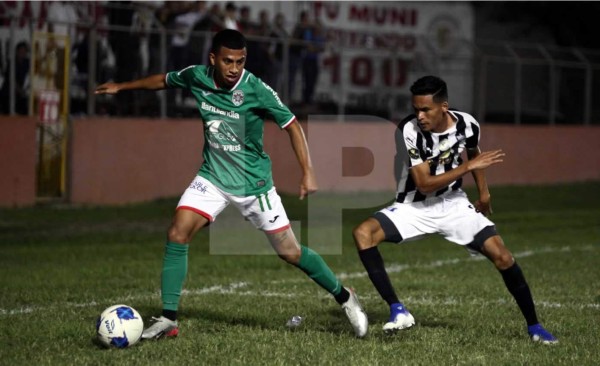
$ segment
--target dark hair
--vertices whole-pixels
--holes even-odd
[[[224,29],[215,34],[212,40],[211,52],[215,54],[218,53],[219,49],[223,47],[236,50],[240,50],[246,47],[246,40],[244,36],[239,31],[231,29]]]
[[[433,95],[433,102],[440,103],[448,100],[448,94],[447,85],[445,81],[438,77],[429,75],[420,78],[414,82],[410,88],[411,93],[414,95]]]
[[[235,11],[237,9],[236,5],[232,2],[227,2],[225,8],[228,11]]]
[[[19,48],[24,48],[28,50],[29,48],[29,46],[27,42],[26,41],[22,41],[18,43],[15,48],[17,50],[21,49]]]

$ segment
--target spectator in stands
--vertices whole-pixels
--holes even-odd
[[[270,85],[276,90],[281,93],[283,89],[282,80],[284,51],[285,43],[290,36],[285,27],[285,17],[283,13],[277,13],[274,19],[273,25],[271,29],[271,37],[274,38],[274,45],[271,50],[272,54],[272,63],[270,75]]]
[[[122,81],[137,77],[140,72],[140,55],[134,50],[139,50],[139,38],[131,32],[120,29],[112,29],[109,34],[109,43],[115,57],[116,68],[114,76],[116,81]],[[109,11],[109,22],[110,26],[131,27],[135,11],[130,1],[123,1],[121,2],[112,2],[115,6],[111,7]],[[134,103],[135,93],[126,93],[116,96],[117,115],[129,115],[134,114],[136,103]]]
[[[294,93],[296,84],[295,83],[298,71],[302,63],[302,59],[305,49],[305,33],[310,29],[311,25],[309,19],[308,11],[302,11],[299,16],[299,19],[292,33],[291,43],[289,49],[289,72],[288,89],[289,101],[293,100]]]
[[[225,28],[222,18],[221,9],[219,3],[214,3],[203,17],[196,22],[192,29],[189,44],[190,45],[188,50],[190,59],[196,64],[207,62],[210,44],[210,40],[213,38],[211,33]]]
[[[240,9],[240,19],[238,23],[241,31],[246,35],[247,39],[246,43],[247,57],[245,68],[262,80],[268,71],[270,66],[268,53],[267,50],[268,44],[266,47],[263,41],[257,38],[261,34],[258,34],[258,25],[251,20],[251,9],[247,6],[245,6]]]
[[[240,8],[239,16],[240,14],[238,23],[241,31],[246,33],[250,31],[250,33],[254,31],[257,25],[251,20],[251,10],[249,6],[244,6]]]
[[[24,41],[17,43],[15,54],[15,86],[14,90],[15,102],[15,111],[17,114],[26,115],[28,114],[29,95],[29,68],[30,64],[29,51],[29,45]],[[2,88],[0,90],[0,105],[1,113],[6,114],[11,113],[10,108],[11,70],[11,66],[9,63],[4,71]]]
[[[225,7],[224,18],[223,16],[223,21],[225,28],[230,29],[239,30],[241,27],[238,21],[237,15],[236,12],[237,8],[235,4],[232,2],[228,2]]]
[[[79,15],[73,1],[53,1],[48,8],[47,23],[48,21],[48,33],[54,34],[63,37],[69,37],[69,41],[71,45],[77,42],[77,23],[80,19]],[[59,38],[53,42],[56,46],[57,65],[55,77],[55,85],[58,90],[63,90],[65,87],[65,76],[64,72],[65,56],[65,48],[66,44],[63,39]]]
[[[256,32],[257,36],[262,37],[259,44],[261,48],[261,54],[265,61],[265,68],[261,79],[275,90],[279,90],[277,88],[278,73],[281,71],[277,69],[275,57],[274,53],[277,45],[277,43],[273,40],[277,38],[269,19],[269,12],[266,10],[262,10],[259,14],[259,21],[256,25]]]
[[[160,59],[158,42],[153,45],[152,40],[157,40],[159,37],[153,37],[152,32],[158,30],[158,24],[155,15],[160,3],[148,1],[137,1],[135,5],[136,10],[133,16],[132,27],[133,33],[138,35],[140,43],[140,47],[139,51],[140,55],[140,66],[142,74],[155,73],[151,71],[151,69],[158,73],[157,63],[152,61]]]
[[[302,102],[307,106],[311,105],[313,101],[313,97],[319,73],[319,55],[324,49],[324,40],[321,23],[317,22],[314,22],[311,27],[306,28],[303,34],[303,38],[307,43],[303,56],[302,63],[303,86],[302,91]]]
[[[173,70],[181,69],[197,61],[195,60],[190,60],[189,53],[190,46],[189,41],[192,30],[196,23],[205,17],[207,13],[205,1],[196,1],[187,11],[175,17],[174,22],[174,26],[176,33],[172,36],[170,51],[171,60],[169,68]],[[192,47],[196,47],[196,45],[192,45]]]

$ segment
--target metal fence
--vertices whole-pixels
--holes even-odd
[[[384,51],[382,57],[393,65],[402,61],[408,71],[403,84],[395,90],[393,85],[373,85],[365,97],[379,98],[381,91],[389,91],[386,116],[395,117],[409,110],[408,99],[396,97],[408,94],[409,81],[415,74],[434,73],[450,80],[451,94],[458,88],[460,105],[484,122],[519,124],[600,124],[600,51],[571,48],[562,48],[545,44],[522,44],[511,42],[493,42],[456,40],[460,46],[453,57],[436,53],[435,48],[424,46],[424,52],[418,57],[402,55],[392,50]],[[124,81],[167,70],[173,63],[169,40],[175,33],[164,28],[135,30],[130,26],[88,24],[76,24],[82,35],[81,39],[73,43],[71,63],[69,109],[72,115],[102,115],[164,117],[189,117],[197,115],[194,101],[187,95],[172,90],[155,93],[139,92],[124,93],[114,96],[95,96],[93,92],[97,84],[109,80]],[[248,36],[248,40],[267,45],[271,48],[281,47],[281,58],[269,71],[275,74],[275,87],[287,104],[296,102],[302,82],[300,74],[294,79],[289,77],[290,47],[295,43],[289,38],[276,38]],[[27,21],[33,35],[37,19],[3,19],[10,25],[2,59],[4,85],[8,85],[4,113],[15,114],[17,99],[15,60],[14,28],[18,22]],[[327,98],[336,95],[346,95],[344,76],[334,87],[321,88],[315,102],[317,113],[330,114],[352,113],[347,98]],[[212,32],[192,32],[191,37],[193,46],[188,50],[200,63],[204,63]],[[344,55],[358,50],[351,50],[328,43],[325,50],[342,58],[341,64],[345,63]],[[322,67],[320,78],[334,78],[335,69]],[[366,110],[359,112],[380,114],[380,110]],[[428,45],[427,37],[422,37],[423,44]],[[392,80],[396,77],[392,66]],[[365,48],[364,53],[374,53]]]

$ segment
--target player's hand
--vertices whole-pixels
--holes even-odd
[[[491,205],[491,202],[489,197],[485,198],[481,198],[474,203],[474,204],[476,211],[481,213],[487,216],[491,215],[493,213]]]
[[[299,199],[302,200],[308,195],[317,191],[318,187],[316,182],[316,178],[314,173],[312,170],[304,174],[302,181],[300,185],[300,194]]]
[[[96,89],[94,94],[116,94],[118,93],[120,89],[118,83],[110,82],[99,85]]]
[[[469,170],[484,169],[492,165],[503,162],[503,158],[506,154],[501,150],[494,150],[490,151],[482,152],[473,159],[468,161]]]

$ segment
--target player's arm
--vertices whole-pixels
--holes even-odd
[[[302,199],[309,194],[316,192],[318,188],[310,156],[306,139],[301,125],[296,120],[286,127],[291,143],[302,170],[303,176],[300,187],[300,199]]]
[[[136,90],[140,89],[149,90],[160,90],[166,88],[166,83],[165,78],[166,74],[156,74],[144,78],[131,81],[118,83],[112,82],[105,83],[98,86],[95,91],[95,94],[116,94],[121,91],[126,90]]]
[[[474,204],[477,210],[487,216],[492,213],[491,202],[491,196],[488,187],[485,174],[485,170],[481,169],[476,169],[471,172],[477,187],[479,194],[479,198]],[[467,149],[467,156],[469,160],[474,159],[481,154],[479,147],[476,147],[472,149]]]
[[[432,175],[430,168],[431,161],[426,161],[411,168],[410,173],[414,181],[417,188],[421,193],[426,194],[432,193],[448,185],[461,177],[467,173],[487,168],[491,165],[502,162],[502,159],[505,154],[500,150],[481,152],[478,155],[457,167],[440,175]]]

